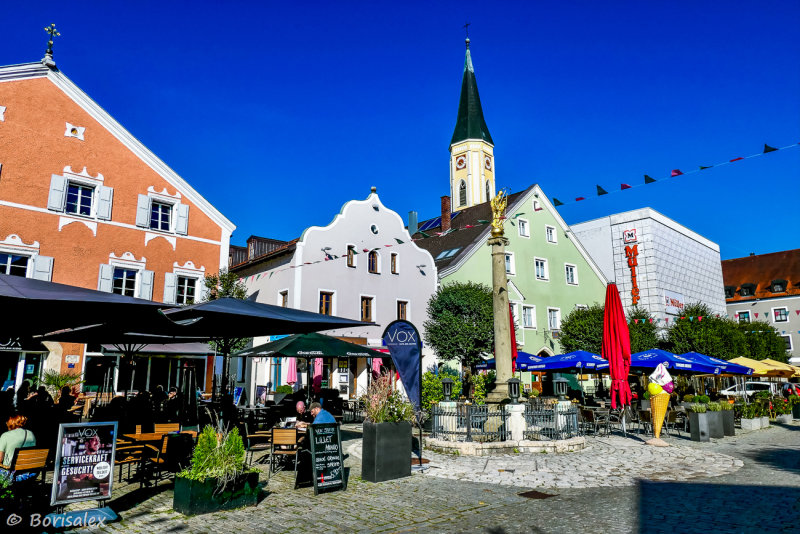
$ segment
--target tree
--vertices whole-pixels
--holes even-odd
[[[785,343],[775,327],[765,322],[742,323],[738,325],[740,330],[744,333],[744,338],[748,353],[749,358],[757,360],[762,360],[768,358],[783,362],[788,362],[788,355],[785,347]]]
[[[657,333],[657,326],[650,312],[646,309],[637,305],[629,309],[628,314],[628,324],[630,339],[631,353],[635,353],[649,350],[660,347],[661,342]]]
[[[427,310],[429,319],[424,323],[424,340],[433,350],[439,359],[445,361],[458,360],[464,367],[474,370],[474,366],[481,358],[481,354],[492,352],[494,339],[493,306],[491,289],[486,285],[472,282],[455,282],[440,287],[428,302]]]
[[[669,351],[679,354],[692,351],[722,359],[727,360],[740,356],[748,356],[749,352],[743,331],[739,327],[733,320],[719,317],[712,313],[707,305],[696,303],[685,306],[683,318],[678,318],[673,322],[668,331],[666,344]]]
[[[232,298],[243,300],[248,296],[245,284],[235,273],[231,273],[226,269],[221,269],[218,274],[206,275],[204,282],[207,291],[203,302],[216,300],[220,298]],[[223,355],[223,364],[221,390],[226,392],[229,386],[230,362],[230,354],[246,347],[251,338],[224,338],[210,342],[216,352]]]
[[[577,350],[582,350],[598,354],[601,353],[603,326],[604,305],[595,304],[586,309],[574,309],[561,323],[561,329],[559,341],[564,352],[571,352]]]

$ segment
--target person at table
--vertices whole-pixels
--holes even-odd
[[[322,408],[321,403],[313,402],[310,406],[310,413],[314,418],[312,424],[336,423],[336,421],[332,414]],[[309,423],[303,422],[298,422],[295,428],[301,429],[306,428]]]
[[[17,415],[9,418],[6,423],[8,431],[0,435],[0,476],[10,479],[10,465],[13,460],[15,451],[21,447],[36,446],[36,441],[34,434],[30,431],[24,428],[27,422],[27,417],[21,415]],[[17,480],[23,480],[31,476],[35,476],[37,473],[27,473],[17,477]]]
[[[298,401],[296,404],[296,419],[297,423],[302,423],[307,424],[312,422],[314,418],[310,411],[306,409],[305,401]]]

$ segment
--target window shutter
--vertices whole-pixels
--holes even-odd
[[[152,299],[153,289],[154,271],[143,270],[140,274],[141,276],[141,280],[139,294],[139,298],[150,300]]]
[[[136,217],[136,226],[143,227],[149,227],[150,219],[150,198],[146,195],[139,194],[138,199]]]
[[[48,200],[48,209],[56,211],[63,211],[65,204],[65,198],[67,186],[67,180],[64,176],[52,175],[51,178],[51,183]]]
[[[105,186],[99,186],[96,188],[97,200],[97,218],[103,220],[110,220],[111,218],[113,194],[113,188]]]
[[[37,255],[34,260],[34,265],[33,278],[38,280],[51,281],[52,277],[53,257]]]
[[[210,291],[208,287],[206,286],[205,282],[205,278],[199,278],[196,283],[196,294],[197,296],[195,302],[205,302],[207,299]]]
[[[101,264],[99,269],[98,290],[106,292],[112,292],[113,274],[113,266],[108,264]]]
[[[165,281],[163,297],[163,302],[167,304],[176,304],[177,275],[174,273],[165,273]]]
[[[176,220],[176,224],[175,229],[176,233],[183,235],[187,235],[188,231],[188,216],[189,206],[185,204],[175,204]]]

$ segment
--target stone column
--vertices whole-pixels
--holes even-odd
[[[491,248],[492,262],[492,282],[494,325],[494,335],[496,370],[496,378],[495,389],[487,394],[487,402],[498,403],[508,398],[508,379],[512,378],[512,371],[509,308],[509,303],[507,285],[507,276],[505,266],[505,247],[508,243],[507,239],[501,236],[489,237],[488,244]]]

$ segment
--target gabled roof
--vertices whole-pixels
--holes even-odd
[[[724,285],[734,287],[736,292],[732,298],[727,298],[726,302],[731,303],[759,299],[800,295],[800,249],[790,250],[726,260],[721,261]],[[744,284],[751,284],[756,285],[754,295],[742,297],[739,292]],[[785,281],[786,291],[777,293],[772,292],[772,281]]]
[[[40,62],[14,65],[0,66],[0,82],[39,78],[47,78],[140,159],[180,192],[222,228],[232,233],[236,226],[165,163],[154,154],[59,70],[49,68]]]
[[[262,254],[251,259],[247,259],[240,263],[229,266],[231,272],[239,272],[259,264],[287,254],[293,254],[296,249],[296,245],[299,240],[299,238],[287,242]],[[258,236],[250,236],[252,238]]]
[[[474,69],[469,48],[469,40],[467,45],[459,106],[456,126],[451,141],[451,145],[468,139],[476,139],[483,140],[493,145],[494,144],[483,116]]]

